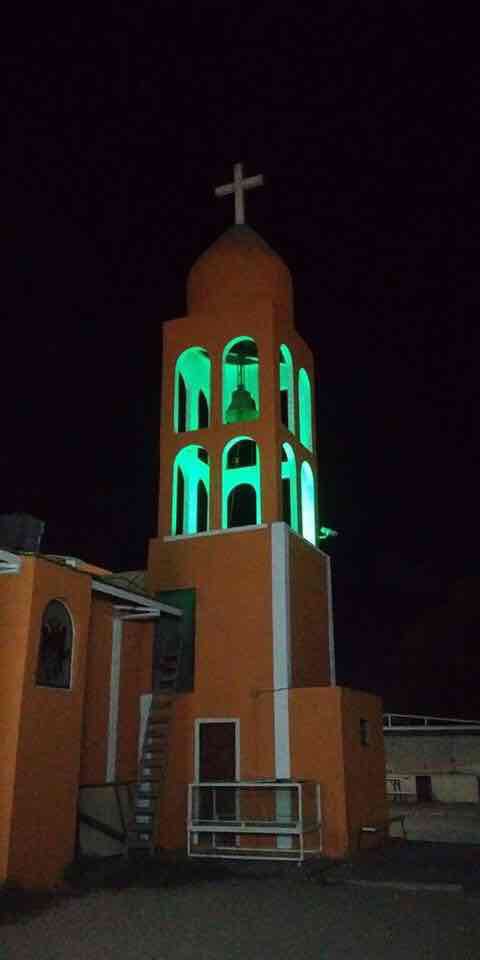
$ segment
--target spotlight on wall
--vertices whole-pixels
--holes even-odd
[[[326,526],[321,526],[319,530],[318,536],[320,540],[324,540],[329,538],[338,536],[338,531],[335,530]]]

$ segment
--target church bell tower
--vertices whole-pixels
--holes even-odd
[[[165,813],[158,842],[165,846],[181,846],[184,841],[185,807],[178,803],[192,781],[308,778],[332,784],[329,795],[331,840],[324,847],[336,855],[348,847],[348,821],[342,784],[343,694],[335,685],[329,558],[318,548],[317,466],[313,354],[294,326],[291,276],[285,263],[244,220],[244,191],[262,184],[262,177],[243,178],[241,164],[235,164],[233,183],[217,188],[216,195],[235,197],[235,222],[195,261],[187,282],[187,315],[164,324],[158,536],[149,544],[148,587],[157,596],[175,605],[182,590],[195,595],[195,625],[193,647],[189,652],[191,675],[176,697],[174,730],[166,787]],[[323,753],[316,746],[329,732]],[[383,797],[384,787],[381,775],[376,788]],[[358,761],[365,771],[365,756]]]
[[[263,177],[242,178],[241,164],[236,164],[234,182],[216,190],[218,196],[234,192],[237,221],[197,260],[190,272],[187,290],[188,316],[165,324],[164,341],[159,532],[162,537],[192,536],[212,531],[223,531],[283,521],[312,544],[317,542],[317,469],[313,397],[314,377],[312,353],[294,328],[291,278],[287,266],[259,235],[244,223],[243,191],[261,184]]]

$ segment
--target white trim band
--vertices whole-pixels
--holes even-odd
[[[290,778],[291,774],[289,718],[289,688],[291,680],[290,631],[290,589],[289,566],[289,528],[284,522],[275,522],[271,528],[272,599],[273,667],[273,692],[275,763],[275,778],[280,779]]]

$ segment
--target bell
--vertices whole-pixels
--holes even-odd
[[[226,413],[226,423],[236,423],[253,419],[256,415],[256,407],[255,400],[242,382],[240,382],[232,394],[232,398]]]

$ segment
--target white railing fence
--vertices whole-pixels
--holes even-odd
[[[308,854],[318,854],[321,850],[321,810],[319,785],[311,781],[283,780],[279,781],[258,780],[254,781],[204,782],[189,784],[188,791],[187,844],[189,857],[213,857],[243,859],[288,859],[301,862]]]

